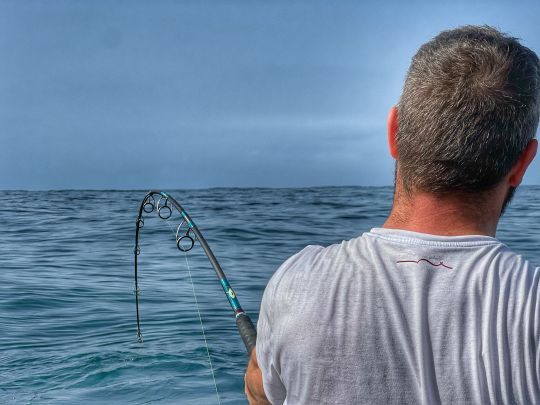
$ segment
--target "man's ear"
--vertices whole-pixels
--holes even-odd
[[[517,187],[521,183],[525,173],[528,167],[534,158],[537,152],[538,146],[538,142],[536,139],[532,139],[527,145],[526,147],[511,170],[509,176],[509,184],[513,187]]]
[[[396,137],[398,129],[398,112],[397,107],[393,106],[390,110],[387,121],[387,129],[388,143],[391,156],[395,159],[397,159]]]

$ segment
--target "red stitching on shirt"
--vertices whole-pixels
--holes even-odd
[[[435,267],[442,266],[448,269],[454,269],[451,267],[446,265],[441,261],[437,264],[433,263],[429,260],[424,258],[422,258],[417,261],[413,260],[407,260],[397,261],[397,263],[414,263],[418,264],[422,261],[424,261]]]

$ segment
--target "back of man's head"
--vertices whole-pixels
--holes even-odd
[[[474,193],[490,190],[507,175],[530,140],[534,138],[538,124],[540,109],[540,62],[536,54],[513,38],[505,35],[491,27],[467,26],[443,32],[422,46],[413,58],[398,107],[398,131],[396,137],[400,180],[407,191],[416,190],[435,193],[445,193],[455,191]]]

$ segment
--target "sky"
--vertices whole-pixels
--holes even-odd
[[[358,185],[373,186],[392,185],[394,163],[386,148],[386,119],[388,111],[398,100],[408,65],[418,47],[442,30],[466,24],[489,24],[522,39],[522,43],[540,53],[540,1],[437,2],[433,1],[380,2],[354,1],[156,1],[0,0],[0,189],[121,189],[235,187],[293,187]],[[525,176],[525,184],[540,184],[539,157]]]

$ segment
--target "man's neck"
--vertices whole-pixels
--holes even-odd
[[[429,193],[416,192],[411,195],[406,195],[397,188],[394,200],[394,205],[390,214],[383,227],[437,235],[451,236],[468,235],[486,235],[494,237],[500,215],[500,205],[495,201],[472,201],[452,195],[439,196]]]

